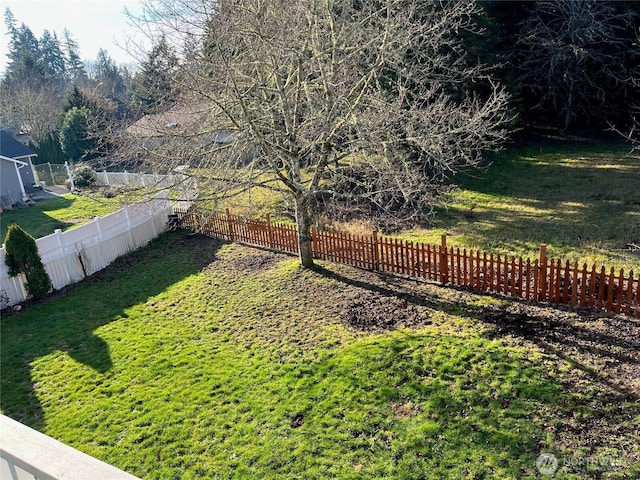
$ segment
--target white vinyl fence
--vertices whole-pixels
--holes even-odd
[[[167,230],[168,218],[172,211],[167,192],[163,191],[151,199],[123,208],[104,217],[97,217],[91,223],[63,232],[57,229],[54,234],[41,238],[36,241],[44,265],[56,290],[76,282],[110,265],[116,258],[136,250]],[[9,304],[14,305],[27,299],[23,276],[9,277],[5,260],[5,247],[0,248],[0,293],[3,289],[9,298]]]
[[[184,174],[173,174],[169,175],[157,174],[131,173],[126,171],[122,172],[110,172],[104,171],[102,172],[96,172],[96,183],[100,185],[128,185],[144,187],[154,187],[162,189],[177,189],[181,190],[190,186],[194,178]]]
[[[194,177],[181,173],[177,173],[168,175],[160,174],[131,173],[126,171],[122,172],[96,172],[96,184],[109,186],[112,185],[124,185],[131,186],[173,190],[181,192],[177,199],[174,202],[174,206],[180,210],[186,210],[198,196],[199,192],[197,181]]]

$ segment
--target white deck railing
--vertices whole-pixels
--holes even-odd
[[[88,480],[140,480],[132,475],[94,458],[3,415],[0,415],[0,478],[4,480]]]

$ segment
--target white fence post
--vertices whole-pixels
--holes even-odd
[[[64,256],[65,252],[64,253],[64,248],[62,240],[62,230],[60,229],[56,229],[55,228],[54,233],[56,236],[57,241],[61,256]]]
[[[136,248],[136,243],[133,236],[131,222],[129,211],[129,207],[128,205],[124,207],[124,209],[127,225],[127,229],[130,242],[131,248]]]
[[[153,230],[154,238],[158,236],[159,234],[156,224],[156,219],[154,216],[152,219],[151,225]],[[157,201],[157,197],[155,198],[154,199],[154,205],[161,203]]]
[[[72,174],[67,161],[66,160],[64,164],[66,171],[70,184],[71,188],[71,191],[75,190]]]
[[[100,217],[96,216],[94,219],[95,224],[97,233],[98,242],[100,242],[103,240],[102,231],[100,224]]]

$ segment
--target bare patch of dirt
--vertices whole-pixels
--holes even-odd
[[[475,309],[473,315],[492,327],[491,335],[495,337],[506,338],[515,343],[533,344],[546,353],[571,365],[576,375],[593,379],[600,385],[602,392],[628,398],[640,399],[640,321],[631,318],[587,310],[573,310],[537,306],[514,302],[499,307]]]
[[[257,272],[265,270],[273,266],[281,260],[281,259],[274,255],[258,254],[253,255],[244,255],[233,260],[233,262],[230,268],[234,268],[240,270],[248,272]]]
[[[391,403],[390,407],[392,411],[397,418],[407,418],[415,416],[420,413],[422,409],[420,404],[409,401],[410,402],[403,402]]]
[[[373,331],[390,330],[402,327],[419,326],[427,321],[424,312],[420,312],[416,306],[397,296],[390,296],[377,292],[366,292],[357,297],[345,299],[340,306],[344,312],[342,316],[346,325],[351,328],[362,331]]]
[[[304,423],[304,416],[300,414],[298,414],[291,418],[290,423],[291,428],[297,428],[301,427]]]

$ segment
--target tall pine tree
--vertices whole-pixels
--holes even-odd
[[[67,29],[63,30],[64,40],[64,47],[66,55],[68,75],[70,80],[74,85],[81,86],[85,86],[89,80],[86,72],[86,68],[80,57],[78,44],[72,36],[71,32]]]
[[[62,50],[56,34],[45,30],[40,40],[40,48],[41,56],[46,77],[51,80],[55,84],[63,88],[67,79],[67,68],[65,56]]]
[[[122,100],[125,93],[125,86],[123,78],[115,62],[104,49],[100,49],[97,56],[96,61],[93,67],[92,78],[96,85],[96,90],[100,92],[106,98]]]
[[[40,49],[38,40],[30,29],[24,23],[16,28],[13,17],[8,9],[5,17],[5,21],[10,36],[9,43],[8,63],[3,81],[5,85],[32,83],[40,81],[45,78],[45,70]]]
[[[177,64],[177,59],[166,42],[166,38],[162,37],[149,53],[146,60],[142,63],[140,73],[136,76],[133,99],[134,103],[139,109],[142,114],[152,113],[160,109],[168,107],[174,104],[177,92],[172,85],[172,80],[171,78]]]

